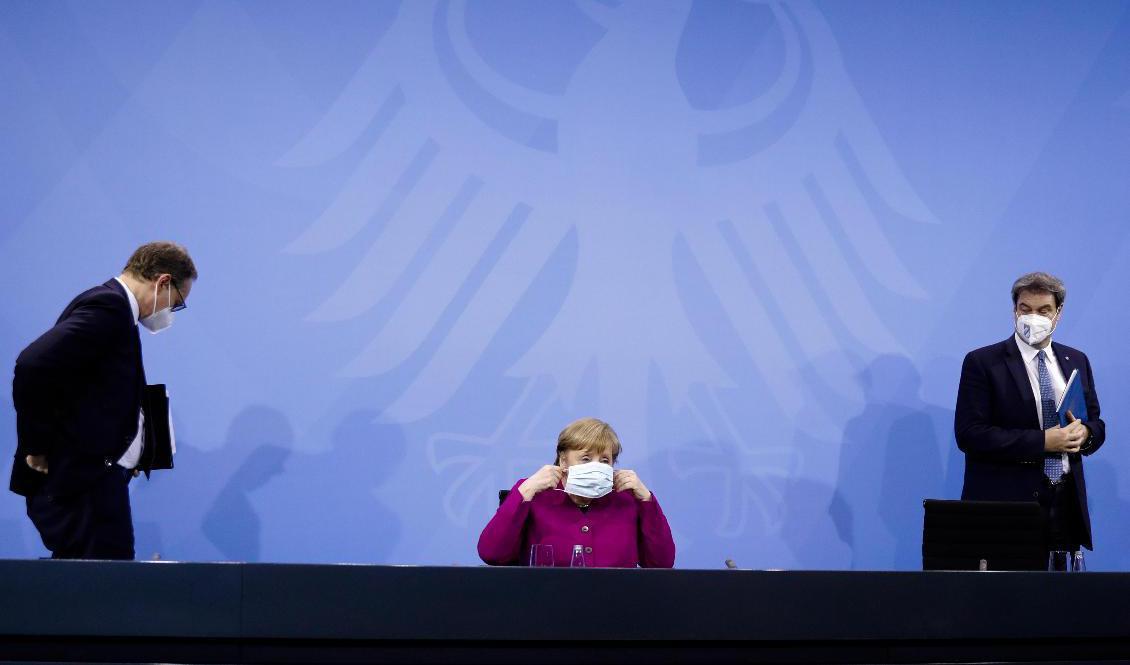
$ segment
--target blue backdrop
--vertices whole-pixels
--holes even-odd
[[[1130,6],[1125,2],[560,2],[358,1],[0,2],[0,280],[0,357],[9,364],[75,294],[116,274],[136,244],[174,238],[190,248],[202,277],[171,332],[143,339],[149,379],[171,385],[179,443],[176,469],[132,484],[139,559],[475,564],[476,537],[496,505],[496,491],[551,460],[555,435],[572,418],[592,414],[613,423],[625,443],[620,466],[635,469],[661,500],[675,533],[680,567],[719,567],[727,557],[752,568],[917,568],[922,498],[958,496],[962,463],[952,438],[953,407],[962,356],[1011,333],[1009,285],[1023,271],[1046,270],[1065,278],[1069,292],[1057,338],[1090,354],[1111,436],[1087,464],[1099,570],[1130,567],[1130,474],[1121,435],[1128,400],[1126,288],[1130,258]],[[0,499],[0,557],[31,557],[44,553],[16,495]],[[5,451],[14,450],[14,413],[6,390],[0,419]]]

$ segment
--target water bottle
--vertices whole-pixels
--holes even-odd
[[[586,567],[586,564],[582,545],[578,544],[574,546],[570,565],[572,567]]]

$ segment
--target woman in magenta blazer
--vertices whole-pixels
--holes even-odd
[[[670,528],[655,496],[632,470],[611,470],[621,451],[621,445],[615,432],[608,424],[593,418],[584,418],[569,424],[558,436],[556,464],[544,466],[532,475],[517,482],[481,534],[478,544],[478,554],[489,565],[528,565],[531,545],[553,545],[554,566],[569,566],[575,545],[580,545],[584,551],[586,565],[597,567],[673,567],[675,550]],[[568,475],[569,467],[578,467],[572,480]]]

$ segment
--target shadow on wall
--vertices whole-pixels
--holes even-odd
[[[947,484],[941,450],[944,433],[952,422],[953,412],[927,404],[921,398],[921,376],[907,356],[885,355],[876,358],[858,377],[864,392],[865,404],[863,411],[845,426],[838,482],[839,491],[855,512],[841,530],[851,534],[853,549],[852,569],[886,569],[913,570],[921,567],[922,500],[944,496]]]
[[[241,561],[256,561],[260,560],[262,523],[252,503],[251,495],[283,472],[285,462],[290,455],[293,444],[293,432],[288,421],[281,412],[267,407],[256,406],[247,408],[234,418],[229,428],[223,449],[239,454],[242,460],[204,517],[201,526],[203,532],[208,539],[223,555],[225,559]]]
[[[406,456],[406,441],[401,428],[377,423],[375,411],[355,411],[343,417],[332,431],[330,451],[317,454],[294,453],[294,431],[284,413],[263,405],[248,406],[231,421],[222,446],[206,452],[179,440],[175,470],[154,473],[152,481],[134,480],[132,488],[138,559],[147,559],[158,553],[165,559],[258,561],[269,560],[324,562],[343,561],[384,562],[400,539],[401,523],[398,515],[380,501],[376,491],[394,475]]]
[[[658,439],[668,438],[679,443],[648,458],[636,469],[660,498],[676,539],[678,567],[722,568],[724,560],[733,559],[740,567],[836,569],[846,566],[851,556],[848,544],[829,513],[843,509],[843,498],[828,484],[801,474],[820,472],[804,467],[804,461],[838,449],[838,441],[823,441],[799,431],[791,439],[780,434],[788,430],[774,426],[775,407],[764,401],[751,405],[748,394],[768,395],[766,386],[754,386],[746,375],[747,383],[732,391],[721,391],[702,386],[693,386],[683,407],[676,410],[657,375],[652,381],[648,420]],[[839,398],[813,396],[811,401],[825,411],[834,411]]]
[[[840,569],[852,555],[849,533],[844,530],[843,524],[850,526],[851,512],[837,489],[812,479],[802,478],[792,478],[787,481],[783,494],[785,513],[781,529],[782,538],[800,567],[806,569]]]
[[[935,420],[939,446],[945,463],[945,480],[943,493],[939,496],[927,498],[950,499],[959,499],[962,491],[964,479],[964,455],[957,447],[953,429],[953,416],[954,412],[952,407],[956,402],[963,358],[946,355],[941,355],[929,359],[918,365],[922,370],[923,380],[922,396],[929,406],[942,405],[946,407],[930,413],[949,414],[948,419]]]
[[[833,487],[817,478],[803,477],[798,473],[789,473],[784,487],[783,502],[785,513],[781,530],[782,538],[800,567],[812,569],[848,569],[857,556],[855,549],[860,543],[853,539],[854,511],[871,512],[872,506],[852,504],[839,486]],[[826,354],[816,358],[799,369],[805,400],[797,420],[812,428],[813,432],[806,432],[804,427],[799,427],[790,446],[804,456],[806,466],[820,470],[828,466],[820,459],[842,450],[842,436],[834,436],[839,430],[836,424],[846,421],[858,407],[853,390],[844,391],[842,387],[858,374],[858,363],[851,354]]]
[[[252,505],[252,495],[279,474],[293,444],[293,431],[288,419],[278,409],[252,404],[232,418],[222,445],[206,452],[179,436],[174,470],[154,472],[150,482],[141,477],[131,483],[131,500],[134,514],[136,549],[138,559],[147,559],[159,554],[162,558],[182,560],[211,560],[222,559],[255,560],[259,554],[262,524]]]
[[[401,537],[401,518],[381,500],[380,488],[394,476],[406,457],[407,445],[403,430],[397,426],[378,422],[379,412],[371,410],[356,410],[344,416],[333,429],[330,449],[324,453],[291,455],[281,478],[258,498],[271,509],[270,546],[263,559],[284,561],[386,563]],[[411,515],[412,509],[401,509]]]

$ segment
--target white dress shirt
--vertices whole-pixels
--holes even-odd
[[[1034,396],[1038,420],[1042,429],[1044,425],[1038,374],[1038,360],[1037,356],[1041,350],[1029,345],[1020,338],[1018,334],[1014,334],[1014,338],[1021,354]],[[1045,351],[1045,361],[1049,374],[1056,403],[1057,406],[1066,388],[1066,380],[1050,344],[1042,350]],[[1065,452],[1062,456],[1064,474],[1070,470],[1070,465],[1067,454]]]
[[[141,455],[143,446],[143,438],[144,412],[139,410],[137,434],[124,455],[118,460],[117,464],[127,469],[134,469],[137,465]],[[139,304],[126,283],[119,277],[115,277],[125,290],[132,312],[135,326],[139,323]]]

